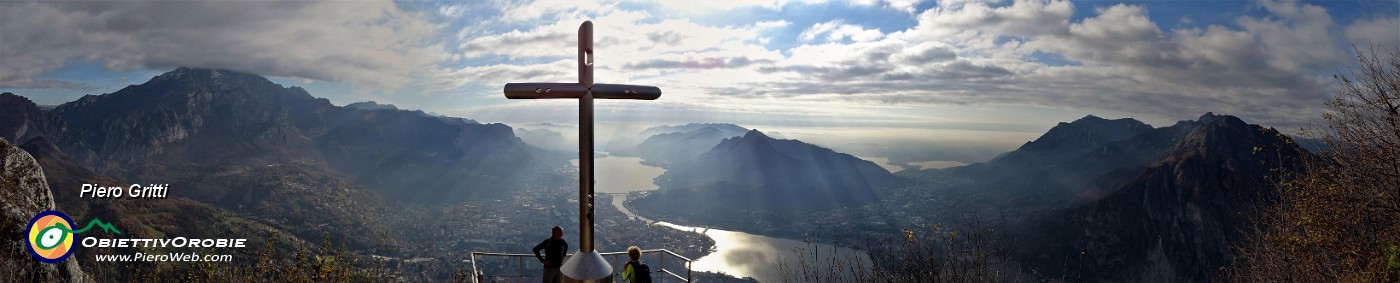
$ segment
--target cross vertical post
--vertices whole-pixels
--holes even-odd
[[[578,61],[579,83],[507,83],[503,91],[508,99],[530,99],[573,98],[579,100],[579,231],[579,251],[565,262],[560,271],[566,276],[575,280],[590,281],[604,279],[612,274],[612,266],[595,250],[594,241],[594,140],[594,98],[652,100],[659,98],[661,91],[658,87],[614,84],[593,84],[593,42],[591,21],[586,21],[579,27],[578,48]]]
[[[581,253],[594,252],[593,206],[594,202],[594,147],[593,143],[594,135],[593,95],[591,91],[586,91],[579,99],[579,151],[580,189],[579,210],[580,214],[579,229],[579,244]],[[578,41],[578,59],[579,83],[586,89],[591,89],[593,84],[592,47],[592,22],[585,22],[580,26]]]

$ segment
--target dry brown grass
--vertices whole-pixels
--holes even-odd
[[[1304,130],[1304,136],[1320,139],[1328,150],[1307,158],[1304,172],[1287,174],[1280,178],[1281,195],[1276,203],[1257,212],[1254,218],[1255,226],[1246,231],[1249,240],[1236,248],[1236,261],[1219,279],[1238,282],[1400,282],[1400,70],[1400,48],[1379,47],[1366,54],[1358,50],[1358,65],[1349,69],[1347,74],[1336,76],[1340,88],[1337,96],[1329,102],[1323,123]]]

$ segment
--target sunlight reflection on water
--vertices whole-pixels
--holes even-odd
[[[776,282],[783,281],[783,274],[779,268],[779,262],[786,263],[789,269],[798,269],[799,251],[817,268],[829,268],[833,255],[836,260],[848,262],[860,262],[861,266],[871,263],[868,255],[861,251],[824,244],[809,244],[802,241],[764,236],[720,229],[707,229],[677,225],[666,222],[656,222],[660,225],[684,231],[702,232],[716,241],[716,251],[698,259],[693,264],[693,268],[698,271],[718,272],[740,277],[752,277],[762,282]],[[789,277],[788,281],[796,280]]]
[[[817,251],[816,257],[825,259],[814,262],[823,268],[829,266],[829,261],[833,254],[840,260],[848,262],[859,261],[865,264],[870,262],[868,255],[863,252],[826,244],[810,244],[797,240],[770,237],[735,231],[683,226],[665,222],[656,222],[657,225],[684,231],[703,233],[716,242],[716,251],[697,259],[693,266],[696,271],[718,272],[740,277],[752,277],[762,282],[778,282],[783,278],[779,268],[780,260],[792,268],[797,262],[799,257],[796,251],[801,250],[807,258],[812,258],[812,251]],[[597,192],[620,193],[639,191],[655,190],[656,186],[650,181],[665,172],[663,168],[641,165],[641,158],[614,156],[595,159],[598,168],[597,175]],[[625,196],[615,196],[612,201],[615,206],[629,216],[634,216],[631,211],[622,206]],[[578,160],[572,160],[576,166]]]

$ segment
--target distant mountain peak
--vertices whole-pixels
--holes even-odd
[[[1199,125],[1188,134],[1168,152],[1167,156],[1186,157],[1211,153],[1235,153],[1239,159],[1247,159],[1246,155],[1251,155],[1251,151],[1240,151],[1241,148],[1248,149],[1256,147],[1263,148],[1273,148],[1285,145],[1290,137],[1280,135],[1276,130],[1248,123],[1237,117],[1229,115],[1215,115],[1208,113],[1200,119]],[[1296,155],[1296,146],[1287,146],[1286,150],[1290,151],[1289,155]]]
[[[1152,130],[1151,126],[1131,118],[1123,118],[1111,120],[1105,119],[1093,115],[1089,115],[1069,123],[1061,122],[1033,141],[1025,144],[1017,151],[1067,151],[1071,155],[1076,155],[1085,150],[1096,149],[1109,142],[1129,139]]]
[[[1145,126],[1149,126],[1135,119],[1131,118],[1108,119],[1092,115],[1086,115],[1086,116],[1069,123],[1067,124],[1118,124],[1132,126],[1136,126],[1140,125]]]
[[[1223,115],[1215,114],[1211,112],[1206,113],[1198,118],[1198,122],[1202,124],[1209,124],[1232,125],[1237,126],[1250,125],[1241,119],[1235,116],[1231,115]]]
[[[33,105],[35,109],[37,106],[31,100],[26,97],[17,95],[10,92],[4,92],[0,94],[0,102],[4,103],[0,105],[24,105],[26,106]]]
[[[228,85],[274,85],[279,87],[281,86],[262,76],[245,72],[223,69],[180,67],[176,69],[154,77],[146,83],[146,85],[164,83],[186,83],[205,84],[212,83]]]
[[[365,101],[361,102],[357,102],[348,104],[343,107],[350,108],[360,109],[367,110],[377,110],[382,109],[393,110],[397,110],[401,109],[392,104],[381,104],[374,101]]]
[[[1062,265],[1083,266],[1084,275],[1049,275],[1054,276],[1082,276],[1088,281],[1158,281],[1184,282],[1207,281],[1217,276],[1218,267],[1229,263],[1232,247],[1239,243],[1249,224],[1247,214],[1278,195],[1278,188],[1269,176],[1300,170],[1298,163],[1307,153],[1275,130],[1248,123],[1234,116],[1206,113],[1195,121],[1182,121],[1173,126],[1160,128],[1132,140],[1110,144],[1104,148],[1121,148],[1124,154],[1106,158],[1075,159],[1091,166],[1114,165],[1120,169],[1089,171],[1082,169],[1093,167],[1053,164],[1054,168],[1075,168],[1071,171],[1051,171],[1050,177],[1077,174],[1091,177],[1090,186],[1101,186],[1101,193],[1092,193],[1094,199],[1050,212],[1046,216],[1030,221],[1039,227],[1023,232],[1022,236],[1045,242],[1076,241],[1094,243],[1087,249],[1072,245],[1034,245],[1027,248],[1034,257],[1087,252],[1081,262],[1053,260],[1036,263],[1052,271]],[[1107,163],[1124,160],[1121,156],[1148,151],[1153,158],[1126,163]],[[1029,187],[1040,188],[1045,181],[1031,177],[1008,178],[1001,174],[992,178],[1011,179],[1035,179]]]
[[[747,131],[748,129],[734,124],[722,123],[687,123],[689,124],[674,126],[664,125],[651,127],[644,130],[639,134],[642,136],[652,136],[660,134],[683,132],[691,132],[706,129],[710,129],[726,133],[732,133],[736,136]]]
[[[1198,121],[1202,123],[1209,123],[1215,120],[1218,117],[1212,112],[1207,112],[1200,117],[1199,116]]]
[[[747,131],[743,137],[745,139],[757,138],[772,139],[757,129],[753,129],[748,131]]]

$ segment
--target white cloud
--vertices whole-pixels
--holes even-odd
[[[1400,47],[1400,17],[1380,17],[1376,18],[1357,20],[1347,27],[1345,31],[1346,39],[1360,47],[1376,44],[1392,47]]]
[[[1003,0],[938,0],[938,6],[943,7],[952,8],[956,8],[966,4],[973,3],[993,4],[1003,2]]]
[[[655,0],[633,0],[631,1],[647,3],[663,7],[667,9],[684,11],[690,13],[727,10],[754,7],[772,10],[779,10],[784,8],[791,4],[804,4],[809,5],[825,3],[827,0],[744,0],[708,1],[677,1]]]
[[[887,0],[887,6],[894,9],[904,11],[910,14],[914,14],[916,11],[918,3],[919,4],[923,2],[920,0]]]
[[[468,9],[463,5],[444,5],[439,7],[438,11],[439,15],[446,17],[453,18],[460,17],[464,15]]]
[[[0,85],[33,85],[37,76],[60,69],[75,61],[97,62],[111,70],[151,69],[166,70],[178,66],[226,68],[268,75],[346,82],[380,88],[395,88],[406,84],[442,57],[441,48],[428,39],[440,29],[420,15],[402,10],[390,1],[365,1],[350,3],[313,2],[109,2],[10,2],[0,3],[0,63]]]
[[[878,5],[883,7],[901,11],[911,14],[916,14],[917,5],[925,1],[921,0],[856,0],[848,2],[853,5],[864,6],[874,6]]]
[[[998,5],[995,1],[946,1],[919,14],[912,28],[887,32],[833,19],[811,25],[798,35],[799,45],[783,51],[764,46],[763,29],[792,25],[786,21],[759,20],[740,27],[705,26],[685,19],[660,19],[642,12],[613,11],[593,16],[620,20],[595,22],[599,56],[599,80],[663,85],[670,98],[685,103],[751,104],[755,98],[849,105],[875,105],[984,104],[1025,105],[1086,111],[1122,111],[1165,120],[1190,118],[1207,111],[1235,114],[1266,123],[1295,123],[1317,111],[1329,80],[1313,73],[1339,63],[1344,56],[1324,31],[1336,27],[1324,9],[1294,2],[1263,2],[1264,17],[1238,17],[1239,29],[1216,25],[1163,30],[1143,6],[1120,4],[1101,7],[1083,19],[1073,21],[1074,5],[1065,1],[1021,0]],[[572,38],[578,19],[563,19],[530,29],[480,36],[462,45],[469,57],[497,55],[516,59],[544,58],[573,59]],[[536,74],[502,65],[462,69],[456,73],[465,80],[476,78],[507,81],[534,78],[572,79],[572,67],[563,61],[529,67],[558,69]],[[1357,35],[1383,23],[1359,22],[1352,27]],[[1047,55],[1073,64],[1047,64]],[[773,112],[790,111],[768,107]]]
[[[1270,18],[1258,18],[1242,17],[1236,20],[1246,30],[1256,35],[1263,44],[1264,52],[1270,56],[1269,64],[1283,70],[1292,71],[1311,70],[1333,66],[1346,59],[1346,55],[1335,43],[1336,39],[1328,32],[1336,26],[1327,11],[1319,6],[1304,5],[1291,0],[1279,1],[1266,0],[1259,3],[1276,17]]]
[[[578,81],[576,65],[576,59],[567,59],[547,63],[523,65],[503,64],[497,64],[481,66],[474,66],[451,70],[443,70],[437,75],[444,81],[455,83],[451,87],[460,87],[472,82],[569,82]]]
[[[876,29],[867,29],[859,25],[847,24],[842,20],[836,20],[815,24],[799,35],[800,39],[806,41],[812,41],[825,34],[825,41],[841,41],[848,38],[853,41],[858,42],[867,42],[877,40],[885,35]]]
[[[660,85],[675,104],[739,106],[749,113],[821,115],[822,106],[919,109],[932,105],[1027,105],[1084,112],[1121,111],[1165,119],[1189,118],[1206,111],[1236,114],[1265,123],[1293,123],[1316,116],[1330,81],[1319,74],[1347,61],[1342,41],[1400,42],[1396,16],[1356,20],[1343,28],[1321,7],[1290,1],[1263,1],[1229,25],[1180,25],[1181,19],[1152,19],[1146,5],[1107,4],[1086,15],[1076,15],[1073,3],[1059,0],[945,0],[922,12],[915,9],[926,1],[871,1],[851,4],[889,7],[878,12],[915,21],[910,27],[860,25],[838,18],[802,19],[816,22],[793,37],[795,19],[758,18],[723,25],[687,18],[687,11],[731,13],[746,8],[781,10],[800,1],[769,0],[751,1],[627,2],[550,0],[535,2],[496,1],[487,5],[445,4],[410,13],[387,1],[342,3],[264,2],[135,3],[75,2],[0,4],[0,68],[0,84],[79,88],[84,86],[37,78],[75,61],[97,61],[111,69],[164,68],[180,65],[230,68],[271,75],[391,87],[424,77],[446,83],[440,87],[490,86],[517,81],[575,81],[576,29],[583,20],[594,21],[598,82]],[[458,36],[434,42],[440,27],[424,18],[456,21],[480,14],[485,20],[448,31]],[[769,46],[771,36],[780,36],[781,48]],[[172,17],[148,17],[152,12]]]
[[[1073,12],[1073,5],[1067,1],[1031,1],[1019,0],[1007,6],[993,8],[982,2],[967,3],[956,8],[942,7],[931,8],[920,14],[918,24],[913,31],[927,38],[935,38],[943,41],[950,36],[957,40],[967,40],[966,36],[980,34],[1020,36],[1050,35],[1063,30]]]
[[[759,45],[767,39],[760,35],[761,29],[790,25],[785,21],[760,22],[740,27],[717,27],[702,25],[683,19],[656,19],[648,13],[618,10],[593,16],[596,65],[595,80],[600,82],[619,83],[655,82],[693,74],[704,74],[706,79],[667,84],[668,89],[683,88],[687,85],[725,84],[740,81],[748,82],[766,78],[747,68],[770,65],[784,57],[778,52]],[[502,55],[512,62],[557,61],[551,65],[511,63],[491,66],[470,66],[449,71],[444,76],[459,86],[473,84],[491,85],[514,81],[576,81],[573,65],[561,63],[575,61],[576,28],[583,19],[562,19],[528,29],[480,36],[467,40],[460,48],[468,59]],[[520,65],[527,65],[531,68],[554,68],[539,74],[519,69]]]
[[[1151,64],[1150,61],[1162,59],[1167,55],[1163,34],[1147,16],[1147,12],[1141,6],[1119,5],[1098,9],[1098,15],[1070,25],[1065,31],[1056,31],[1050,34],[1032,39],[1027,45],[1031,48],[1060,54],[1070,59],[1095,65],[1110,64]]]
[[[791,22],[784,20],[776,20],[772,21],[761,21],[754,23],[753,27],[760,29],[766,29],[786,27],[792,24]]]
[[[613,9],[618,4],[614,3],[605,3],[595,0],[539,0],[535,1],[499,1],[494,4],[500,8],[499,20],[510,23],[549,21],[559,18],[577,17],[584,14],[594,14]]]

